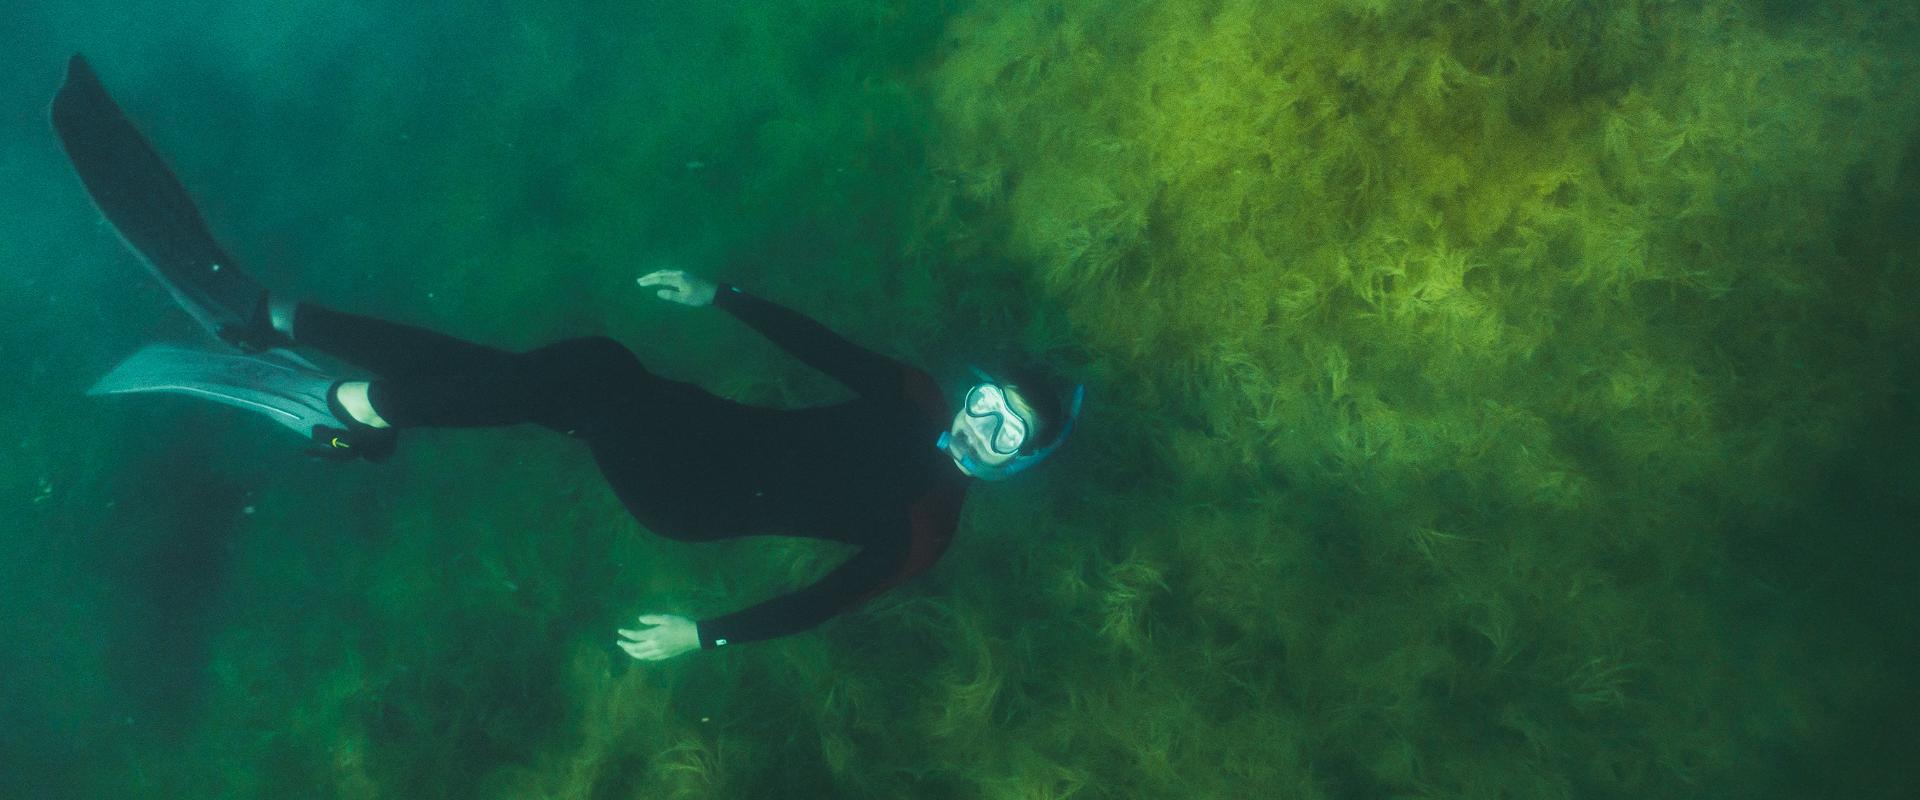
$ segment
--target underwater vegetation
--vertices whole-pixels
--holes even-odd
[[[1915,783],[1913,461],[1914,277],[1920,264],[1920,10],[1893,2],[1026,0],[780,2],[580,18],[545,6],[450,22],[361,10],[324,23],[385,44],[377,62],[309,62],[186,105],[259,95],[220,119],[242,148],[160,131],[250,262],[331,302],[517,347],[588,331],[620,336],[661,371],[751,402],[799,404],[834,398],[834,386],[723,322],[664,314],[623,294],[642,261],[670,261],[737,280],[882,350],[950,372],[989,349],[1022,349],[1091,384],[1087,416],[1057,462],[1021,481],[975,490],[955,548],[924,578],[804,636],[636,666],[610,646],[614,627],[641,610],[727,611],[818,575],[841,557],[830,545],[767,539],[685,546],[639,530],[569,444],[531,431],[423,432],[378,474],[307,465],[243,430],[223,434],[184,471],[168,457],[192,437],[143,427],[187,413],[197,426],[232,424],[188,407],[98,409],[92,434],[24,395],[0,404],[61,434],[28,438],[6,485],[77,474],[22,511],[33,530],[94,532],[67,558],[76,609],[170,608],[190,649],[161,662],[139,718],[92,723],[142,679],[123,664],[137,633],[61,650],[80,678],[0,667],[81,695],[64,715],[12,700],[97,756],[0,735],[0,758],[34,751],[36,771],[0,777],[0,795],[44,777],[72,796],[590,798],[1498,798],[1905,796]],[[205,481],[194,507],[248,508],[197,528],[185,504],[156,521],[77,500],[163,479]],[[106,554],[126,547],[217,578],[220,588],[177,595],[102,586],[139,570]],[[266,52],[239,26],[225,41],[264,71]],[[286,206],[299,173],[334,175]]]
[[[1123,613],[1097,632],[1128,654],[1122,675],[1154,665],[1189,676],[1131,699],[1184,722],[1095,726],[1112,731],[1185,730],[1192,750],[1128,741],[1167,771],[1155,792],[1217,780],[1201,797],[1262,784],[1289,796],[1702,796],[1784,785],[1759,751],[1838,720],[1812,709],[1873,702],[1824,696],[1784,675],[1733,677],[1735,640],[1785,598],[1734,600],[1727,568],[1762,530],[1804,506],[1816,475],[1911,379],[1891,353],[1912,353],[1912,239],[1915,115],[1912,9],[1878,5],[1459,3],[1272,3],[1023,2],[976,9],[949,27],[957,45],[937,70],[933,160],[949,187],[930,202],[929,251],[958,245],[1013,262],[1012,290],[1060,310],[1049,335],[1115,393],[1080,446],[1087,489],[1116,507],[1124,552],[1102,597],[1141,589],[1117,577],[1143,570],[1164,580],[1142,626]],[[1194,708],[1196,684],[1240,702]]]

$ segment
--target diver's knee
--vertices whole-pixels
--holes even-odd
[[[602,385],[642,368],[636,356],[622,344],[610,337],[594,336],[566,340],[526,353],[521,358],[522,378],[550,384],[585,386]]]
[[[637,356],[621,342],[607,336],[591,336],[574,340],[576,356],[582,363],[598,368],[614,371],[630,368],[639,364]]]

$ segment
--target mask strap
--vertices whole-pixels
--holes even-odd
[[[1069,413],[1059,436],[1047,447],[1025,456],[1019,456],[998,469],[1005,475],[1013,475],[1035,466],[1061,447],[1072,432],[1083,405],[1085,394],[1085,383],[1076,386]]]

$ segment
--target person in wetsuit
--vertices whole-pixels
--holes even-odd
[[[619,646],[636,659],[659,660],[694,650],[766,639],[808,629],[927,570],[951,543],[969,478],[1002,480],[1038,463],[1057,448],[1071,429],[1084,389],[1076,389],[1070,411],[1037,379],[997,380],[982,373],[955,411],[927,373],[852,344],[808,318],[750,294],[673,270],[639,278],[662,299],[693,306],[718,306],[857,393],[854,400],[817,408],[771,409],[737,403],[651,373],[623,345],[604,337],[574,339],[515,354],[406,325],[293,302],[255,282],[214,239],[183,184],[108,94],[86,59],[75,54],[50,111],[53,127],[92,200],[149,270],[209,333],[250,356],[198,354],[171,348],[146,361],[136,353],[130,391],[192,390],[198,396],[300,420],[292,426],[333,453],[382,461],[395,445],[397,428],[539,424],[584,441],[621,502],[644,526],[675,539],[700,542],[762,533],[814,537],[857,544],[859,551],[814,584],[737,612],[698,621],[674,615],[642,614],[639,627],[619,630]],[[374,373],[373,381],[339,381],[291,354],[296,346],[313,347]],[[293,376],[292,383],[233,387],[264,376]],[[226,370],[241,367],[208,385],[207,364]],[[194,375],[155,374],[185,368]]]
[[[662,299],[693,306],[712,305],[733,315],[802,361],[857,393],[853,400],[816,408],[778,409],[745,405],[649,372],[627,348],[607,337],[580,337],[517,355],[413,327],[306,304],[269,303],[271,325],[295,344],[309,346],[373,372],[376,380],[337,385],[335,410],[362,434],[411,427],[465,427],[535,423],[584,441],[618,498],[642,525],[669,538],[698,542],[758,534],[802,536],[856,544],[860,550],[812,585],[739,611],[698,621],[666,613],[640,615],[641,627],[620,630],[618,645],[635,659],[651,660],[804,631],[927,570],[953,540],[969,478],[1001,479],[1018,473],[1052,452],[1067,431],[1035,407],[1058,404],[1051,396],[982,376],[956,412],[928,373],[853,344],[799,313],[742,291],[675,271],[660,271],[639,279]]]

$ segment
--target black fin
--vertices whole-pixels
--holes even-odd
[[[51,123],[83,184],[102,213],[190,315],[218,337],[223,329],[247,327],[264,294],[264,288],[243,272],[210,233],[191,196],[159,154],[112,99],[85,58],[76,54],[70,60],[66,77],[51,106]]]

